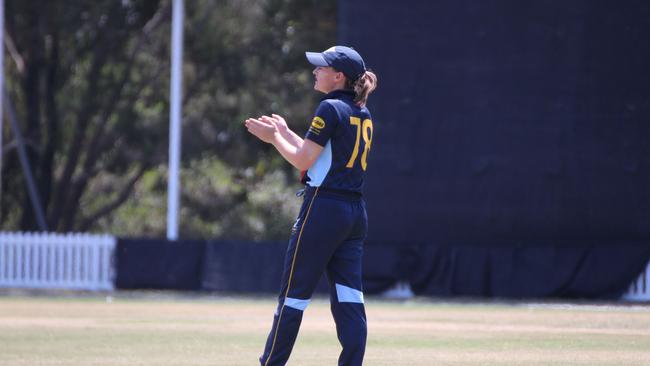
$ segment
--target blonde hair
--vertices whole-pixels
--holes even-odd
[[[354,102],[359,106],[364,107],[367,103],[368,98],[370,93],[371,93],[376,89],[377,85],[377,76],[371,71],[365,71],[356,81],[352,82],[350,80],[346,80],[346,88],[354,90],[355,94]]]

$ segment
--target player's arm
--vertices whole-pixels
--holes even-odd
[[[271,143],[286,160],[295,167],[300,170],[306,170],[311,167],[321,152],[323,147],[310,140],[303,140],[298,137],[302,142],[296,145],[292,144],[297,142],[296,140],[288,141],[280,130],[276,124],[259,119],[248,118],[245,122],[248,131],[264,142]]]
[[[271,142],[284,158],[295,167],[301,171],[308,170],[314,163],[323,149],[323,147],[310,140],[305,139],[300,147],[293,146],[281,135]]]
[[[303,139],[289,128],[285,120],[282,116],[273,113],[271,117],[265,115],[259,118],[261,121],[274,124],[277,128],[279,132],[286,141],[293,146],[297,147],[301,147],[303,143]]]

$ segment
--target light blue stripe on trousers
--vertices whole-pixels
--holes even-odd
[[[347,302],[352,303],[359,303],[363,304],[364,302],[363,294],[361,291],[339,284],[335,284],[336,288],[337,296],[339,303]]]
[[[310,299],[306,299],[306,300],[302,299],[298,299],[292,298],[287,297],[286,299],[285,297],[284,305],[302,311],[304,311],[308,305],[310,301]]]

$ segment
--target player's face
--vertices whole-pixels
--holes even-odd
[[[344,77],[342,73],[337,71],[331,67],[319,67],[314,68],[313,72],[315,79],[314,89],[324,93],[328,93],[334,90],[341,88],[342,83],[344,83]]]

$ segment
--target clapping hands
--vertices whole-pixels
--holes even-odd
[[[288,128],[286,122],[282,116],[273,113],[271,117],[264,115],[256,119],[254,118],[247,118],[244,123],[249,132],[264,142],[271,143],[273,142],[277,133],[280,133]]]

